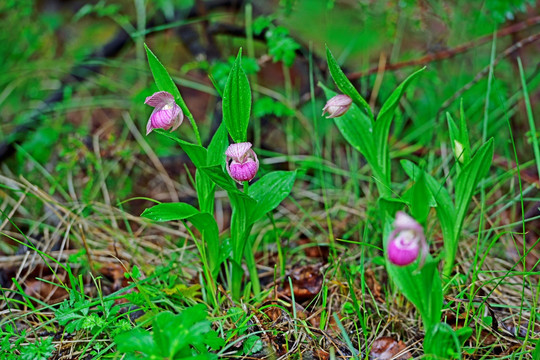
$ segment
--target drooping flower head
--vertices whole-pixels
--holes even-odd
[[[226,167],[229,174],[235,181],[241,184],[244,181],[251,181],[255,176],[259,167],[259,162],[255,152],[251,149],[252,145],[249,141],[241,143],[231,144],[227,149],[225,153],[227,157],[226,162]]]
[[[428,252],[428,248],[425,239],[423,228],[417,221],[405,213],[400,211],[396,214],[396,218],[393,224],[394,226],[394,230],[390,235],[387,250],[388,260],[395,265],[400,266],[407,266],[414,262],[421,253],[422,258],[420,265],[422,265]]]
[[[145,104],[152,106],[154,109],[147,123],[147,136],[153,129],[161,129],[175,131],[181,124],[184,117],[183,113],[180,107],[175,103],[173,95],[165,91],[160,91],[146,98]]]
[[[328,100],[328,101],[324,107],[322,115],[326,113],[328,114],[327,118],[335,118],[341,116],[346,113],[352,104],[352,100],[349,96],[341,94],[342,95],[337,95]]]

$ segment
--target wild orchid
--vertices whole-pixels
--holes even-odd
[[[230,176],[237,182],[241,184],[245,181],[251,181],[255,176],[259,167],[259,161],[254,151],[251,149],[252,145],[250,142],[242,142],[244,143],[231,144],[228,148],[225,153],[227,157],[226,162],[226,168]]]
[[[246,183],[255,177],[259,168],[259,161],[250,143],[246,141],[251,109],[251,91],[248,79],[241,66],[241,50],[229,74],[223,94],[223,122],[212,136],[207,147],[202,146],[194,118],[183,99],[176,85],[164,67],[150,49],[146,48],[149,64],[157,86],[161,91],[146,99],[146,103],[155,107],[147,127],[148,133],[152,130],[175,141],[184,151],[196,167],[195,180],[195,187],[199,204],[198,208],[188,203],[163,203],[144,210],[143,216],[158,221],[176,221],[181,220],[197,229],[201,235],[194,240],[200,252],[203,265],[205,287],[215,305],[218,304],[217,277],[225,278],[234,300],[240,300],[243,285],[250,281],[250,288],[258,295],[261,290],[254,255],[255,250],[251,236],[251,231],[255,222],[274,209],[290,194],[297,172],[287,171],[273,171],[266,174],[251,186]],[[227,253],[223,254],[224,243],[214,216],[214,205],[215,191],[218,186],[226,191],[231,205],[231,212]],[[184,113],[189,120],[197,137],[197,145],[162,130],[176,129],[182,121]],[[244,261],[251,278],[244,280]],[[235,182],[244,184],[243,191],[236,186]],[[229,137],[234,141],[229,147]],[[228,269],[220,275],[224,268]]]
[[[390,234],[390,238],[387,249],[387,255],[390,262],[398,266],[407,266],[414,262],[421,253],[421,263],[422,265],[428,252],[428,249],[425,238],[423,228],[418,222],[404,212],[400,211],[396,215],[394,223],[394,231]]]
[[[147,135],[155,129],[161,129],[174,131],[180,126],[183,121],[184,115],[181,108],[176,103],[173,95],[166,91],[159,91],[146,98],[145,104],[152,106],[154,109],[147,123],[146,132]]]
[[[341,94],[342,95],[337,95],[328,100],[325,106],[324,105],[322,116],[326,113],[328,114],[327,118],[334,118],[339,117],[343,115],[348,111],[352,104],[352,100],[349,96]]]
[[[460,353],[461,339],[466,339],[469,329],[453,330],[448,324],[441,322],[444,294],[443,282],[451,281],[462,227],[472,197],[480,181],[488,171],[493,155],[493,138],[481,145],[473,157],[463,110],[462,109],[459,127],[448,114],[451,141],[456,160],[457,174],[453,181],[455,190],[452,198],[448,190],[421,165],[402,159],[401,164],[413,184],[397,198],[400,191],[392,180],[392,171],[389,138],[393,117],[408,86],[424,69],[419,70],[409,76],[398,86],[381,106],[376,117],[368,103],[349,80],[327,47],[328,69],[333,80],[343,95],[337,95],[332,89],[320,84],[329,100],[323,110],[323,114],[328,113],[346,140],[363,155],[371,170],[379,193],[379,209],[384,228],[383,243],[387,260],[386,266],[389,276],[398,289],[416,306],[422,318],[425,333],[424,348],[426,355],[450,358]],[[425,223],[432,212],[430,208],[435,208],[444,244],[444,251],[434,259],[429,253],[421,223]],[[439,262],[443,259],[443,278],[439,273]],[[409,207],[410,216],[398,210]],[[419,266],[410,266],[420,257]]]

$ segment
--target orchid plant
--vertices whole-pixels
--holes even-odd
[[[428,358],[460,358],[462,342],[471,335],[471,328],[463,328],[455,331],[447,324],[441,321],[443,305],[443,282],[451,281],[461,230],[469,205],[479,183],[489,169],[493,155],[493,139],[481,145],[473,156],[462,109],[459,128],[450,115],[447,116],[452,146],[456,162],[455,178],[449,179],[454,181],[454,201],[444,185],[447,179],[439,181],[421,167],[408,160],[401,160],[401,166],[412,181],[406,192],[398,196],[402,186],[396,187],[392,182],[388,140],[393,116],[400,99],[409,85],[424,69],[420,69],[405,79],[382,105],[376,120],[369,106],[342,71],[329,49],[327,49],[327,60],[331,76],[343,96],[338,94],[320,84],[329,100],[323,111],[328,112],[345,139],[364,156],[372,171],[379,194],[378,202],[383,226],[383,243],[386,255],[386,268],[397,288],[416,306],[423,320],[425,334],[424,349]],[[434,259],[429,252],[429,240],[424,231],[428,223],[431,208],[435,209],[444,240],[444,252]],[[443,259],[443,277],[439,272],[440,257]],[[349,105],[343,95],[351,99]],[[407,207],[409,215],[402,210]]]
[[[247,138],[251,107],[251,91],[248,79],[241,65],[241,48],[231,70],[224,89],[218,89],[218,93],[223,94],[223,121],[210,140],[207,147],[202,146],[197,124],[182,97],[178,89],[165,68],[151,50],[145,46],[151,71],[159,91],[146,99],[145,103],[155,108],[147,124],[147,133],[154,132],[173,140],[182,148],[196,167],[195,180],[195,188],[198,200],[198,207],[187,203],[162,203],[145,210],[142,215],[155,221],[182,221],[195,239],[203,264],[205,287],[213,303],[217,304],[217,278],[225,279],[234,300],[240,300],[244,275],[243,261],[247,266],[251,283],[250,288],[257,294],[261,292],[250,234],[255,223],[266,214],[275,209],[291,192],[295,179],[296,173],[291,171],[273,171],[266,174],[250,185],[259,170],[259,160]],[[216,186],[226,191],[231,204],[232,211],[228,236],[221,236],[214,214],[214,203]],[[192,143],[173,133],[180,125],[184,116],[189,119],[198,143]],[[191,231],[190,225],[197,229],[199,234]],[[242,189],[237,188],[237,183],[242,185]],[[233,142],[229,146],[229,135]]]

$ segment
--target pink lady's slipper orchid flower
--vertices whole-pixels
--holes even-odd
[[[388,259],[393,264],[399,266],[407,266],[414,262],[418,257],[421,252],[421,259],[420,266],[422,266],[428,252],[428,248],[425,239],[423,228],[417,221],[405,213],[400,211],[396,214],[396,218],[393,225],[395,229],[390,235],[387,250]]]
[[[259,162],[255,153],[251,148],[252,144],[248,142],[242,142],[244,143],[231,144],[228,148],[225,153],[227,157],[226,162],[226,167],[229,174],[235,181],[241,184],[245,181],[251,181],[255,176],[259,167]]]
[[[154,109],[147,124],[147,136],[153,129],[161,129],[175,131],[181,124],[184,117],[183,113],[180,107],[175,103],[173,95],[165,91],[160,91],[146,98],[145,104],[152,106]]]
[[[349,109],[352,103],[352,99],[349,96],[341,94],[342,95],[337,95],[328,100],[325,106],[324,105],[322,116],[326,113],[328,114],[327,118],[334,118],[339,117],[346,113]]]

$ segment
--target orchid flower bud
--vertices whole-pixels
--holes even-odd
[[[227,149],[225,153],[227,157],[226,162],[226,167],[229,174],[235,181],[241,184],[245,181],[251,181],[255,176],[259,167],[259,162],[255,153],[251,148],[252,144],[248,142],[242,142],[244,143],[231,144]]]
[[[152,106],[154,109],[147,123],[147,136],[153,129],[161,129],[175,131],[181,124],[184,117],[182,110],[175,102],[173,95],[165,91],[160,91],[146,98],[145,104]]]
[[[389,261],[393,264],[399,266],[406,266],[412,264],[418,257],[420,253],[422,257],[420,266],[422,266],[427,255],[428,249],[425,239],[423,228],[417,221],[403,212],[399,211],[396,215],[396,218],[394,222],[394,230],[390,235],[387,247],[387,253]]]
[[[349,96],[341,94],[342,95],[337,95],[331,98],[326,104],[323,109],[322,116],[326,113],[328,114],[327,118],[335,118],[341,116],[346,113],[352,104],[352,100]]]
[[[463,164],[464,162],[464,158],[463,154],[464,150],[463,146],[459,141],[455,140],[454,141],[454,152],[456,157],[459,162]]]

